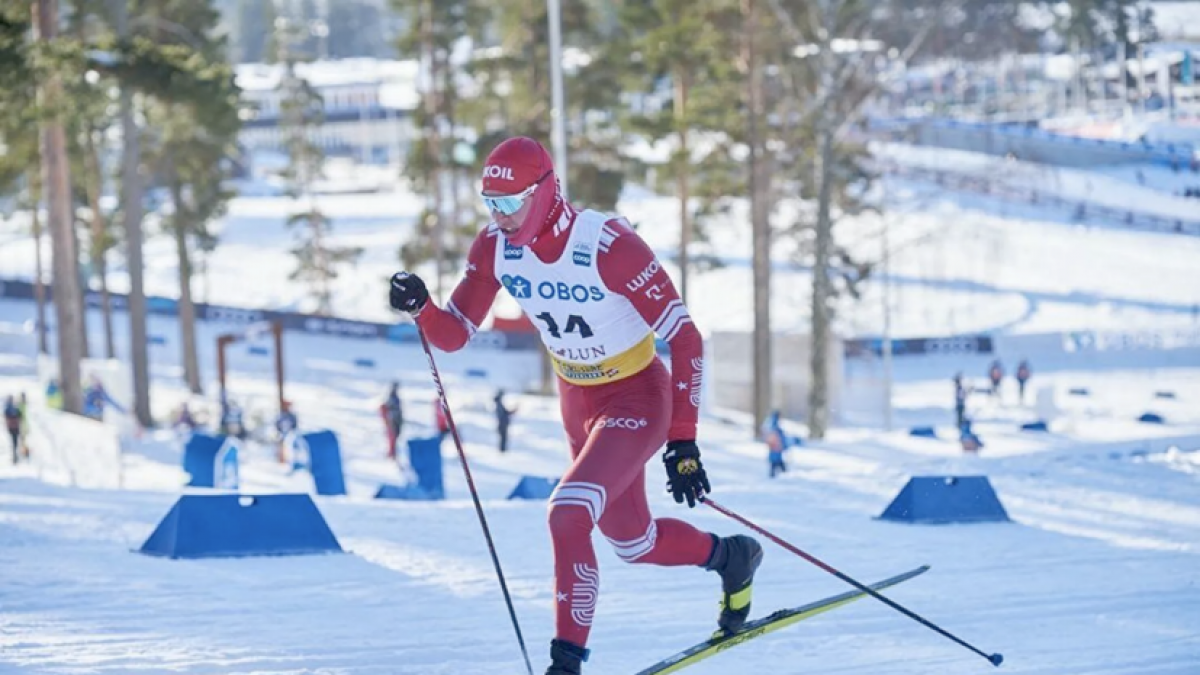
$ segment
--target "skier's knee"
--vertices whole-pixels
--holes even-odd
[[[565,536],[590,536],[594,524],[588,509],[581,505],[572,503],[552,502],[548,514],[548,522],[552,537],[557,538]]]
[[[622,539],[606,536],[609,542],[620,559],[627,563],[651,562],[645,558],[654,550],[658,535],[656,522],[651,520],[645,533],[631,539]]]
[[[548,520],[552,535],[557,536],[575,531],[589,536],[594,526],[600,519],[603,514],[606,502],[606,491],[602,485],[586,482],[570,481],[560,483],[553,492],[550,498]]]

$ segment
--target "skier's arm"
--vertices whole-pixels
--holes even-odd
[[[109,394],[106,389],[102,389],[101,392],[103,399],[120,413],[122,414],[126,414],[125,409],[112,398]]]
[[[606,252],[602,251],[598,257],[598,270],[607,288],[626,297],[656,334],[668,343],[671,355],[672,417],[667,440],[695,440],[703,370],[703,345],[701,337],[669,277],[648,245],[621,218],[610,222],[604,226],[616,235]]]
[[[466,345],[486,316],[501,286],[494,276],[494,256],[498,233],[488,234],[494,228],[485,228],[476,238],[469,252],[465,275],[454,291],[445,309],[437,307],[435,303],[429,301],[416,315],[416,321],[432,344],[443,351],[457,351]]]

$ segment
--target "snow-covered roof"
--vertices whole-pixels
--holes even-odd
[[[317,89],[359,85],[375,85],[408,86],[415,90],[419,64],[414,60],[390,60],[367,58],[317,61],[297,64],[296,74]],[[277,64],[250,63],[237,65],[235,71],[236,83],[245,92],[267,91],[277,89],[283,76],[283,65]]]

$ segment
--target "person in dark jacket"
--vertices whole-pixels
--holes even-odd
[[[393,381],[387,397],[380,409],[388,432],[388,458],[396,458],[396,442],[400,437],[404,423],[404,419],[401,399],[399,394],[400,382]]]
[[[517,409],[516,407],[511,408],[507,407],[503,400],[505,393],[504,389],[499,389],[494,397],[495,411],[497,422],[497,427],[499,438],[499,450],[502,454],[507,451],[508,429],[513,415]]]
[[[1015,375],[1019,388],[1019,402],[1024,405],[1026,386],[1028,381],[1031,377],[1031,369],[1027,360],[1022,360],[1019,364],[1017,369]]]
[[[1004,370],[1002,362],[998,359],[994,360],[989,368],[988,377],[991,384],[991,396],[998,398],[1000,395],[1000,389],[1004,375]]]
[[[23,423],[23,416],[13,396],[9,395],[5,400],[4,411],[5,426],[11,439],[12,449],[12,461],[15,466],[19,461],[21,442],[21,431]]]
[[[956,428],[961,430],[966,420],[965,416],[967,400],[971,391],[970,386],[964,383],[962,373],[958,372],[954,376],[953,380],[955,392],[955,404]]]
[[[234,401],[230,400],[226,400],[223,404],[220,422],[221,434],[235,437],[241,440],[245,440],[248,436],[248,432],[245,426],[244,421],[243,412],[240,406]]]

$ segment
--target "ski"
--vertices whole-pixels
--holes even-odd
[[[820,600],[801,607],[779,610],[768,616],[747,623],[740,632],[728,637],[714,637],[682,651],[640,671],[635,675],[663,675],[675,672],[753,639],[860,599],[869,595],[857,589],[845,593]],[[871,589],[878,591],[894,586],[924,573],[930,568],[926,565],[870,585]]]

